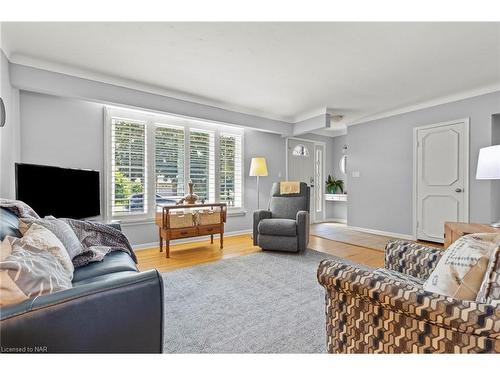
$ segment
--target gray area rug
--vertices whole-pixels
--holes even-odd
[[[324,289],[318,284],[316,276],[317,267],[321,260],[335,257],[311,250],[307,250],[301,254],[269,252],[261,252],[171,272],[163,273],[165,292],[165,319],[164,352],[169,353],[324,353],[326,350]]]

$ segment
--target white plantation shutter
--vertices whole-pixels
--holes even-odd
[[[219,181],[220,201],[226,203],[230,207],[242,207],[242,139],[241,135],[236,135],[224,133],[221,133],[220,138],[220,142],[219,155],[220,159],[219,170]]]
[[[146,178],[146,127],[144,122],[112,118],[111,121],[111,211],[112,215],[124,215],[134,213],[143,213],[147,212]]]
[[[190,147],[189,154],[189,174],[190,178],[194,184],[194,193],[198,195],[200,199],[215,201],[215,157],[214,153],[215,145],[215,141],[214,132],[210,131],[194,129],[190,129],[189,136],[189,143]]]
[[[211,124],[200,120],[192,120],[184,118],[109,107],[106,112],[106,132],[105,155],[107,217],[123,220],[145,220],[154,217],[155,205],[171,205],[187,193],[187,180],[192,179],[194,184],[194,191],[200,198],[210,202],[221,201],[233,208],[243,208],[243,130],[235,127]]]
[[[181,127],[168,126],[156,124],[155,131],[155,182],[156,186],[155,190],[157,195],[170,200],[175,201],[185,194],[184,168],[185,164],[184,129]],[[160,203],[174,203],[165,201]]]

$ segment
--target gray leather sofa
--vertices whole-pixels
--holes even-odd
[[[268,210],[258,210],[254,212],[253,225],[253,243],[265,250],[276,250],[292,252],[304,251],[307,247],[309,236],[309,221],[310,189],[306,183],[300,183],[300,192],[297,194],[292,194],[280,195],[280,183],[274,183],[271,190],[271,196]]]
[[[94,353],[161,353],[163,345],[163,291],[161,275],[155,270],[139,272],[133,260],[128,254],[121,252],[112,252],[106,256],[102,262],[97,262],[75,269],[73,281],[73,288],[58,292],[30,299],[18,304],[5,306],[0,309],[0,340],[3,352]],[[22,236],[18,230],[18,217],[9,211],[0,207],[0,241],[7,235]]]

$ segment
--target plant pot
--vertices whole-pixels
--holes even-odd
[[[338,189],[335,187],[327,187],[327,193],[330,194],[336,194]]]

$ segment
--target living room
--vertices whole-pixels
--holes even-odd
[[[0,332],[2,353],[116,353],[211,354],[500,353],[500,22],[487,22],[399,22],[339,22],[351,19],[322,22],[264,22],[255,16],[247,22],[195,22],[190,17],[159,22],[78,22],[62,14],[58,22],[18,22],[19,18],[0,20],[1,121],[0,222]],[[88,319],[84,330],[74,327]]]

